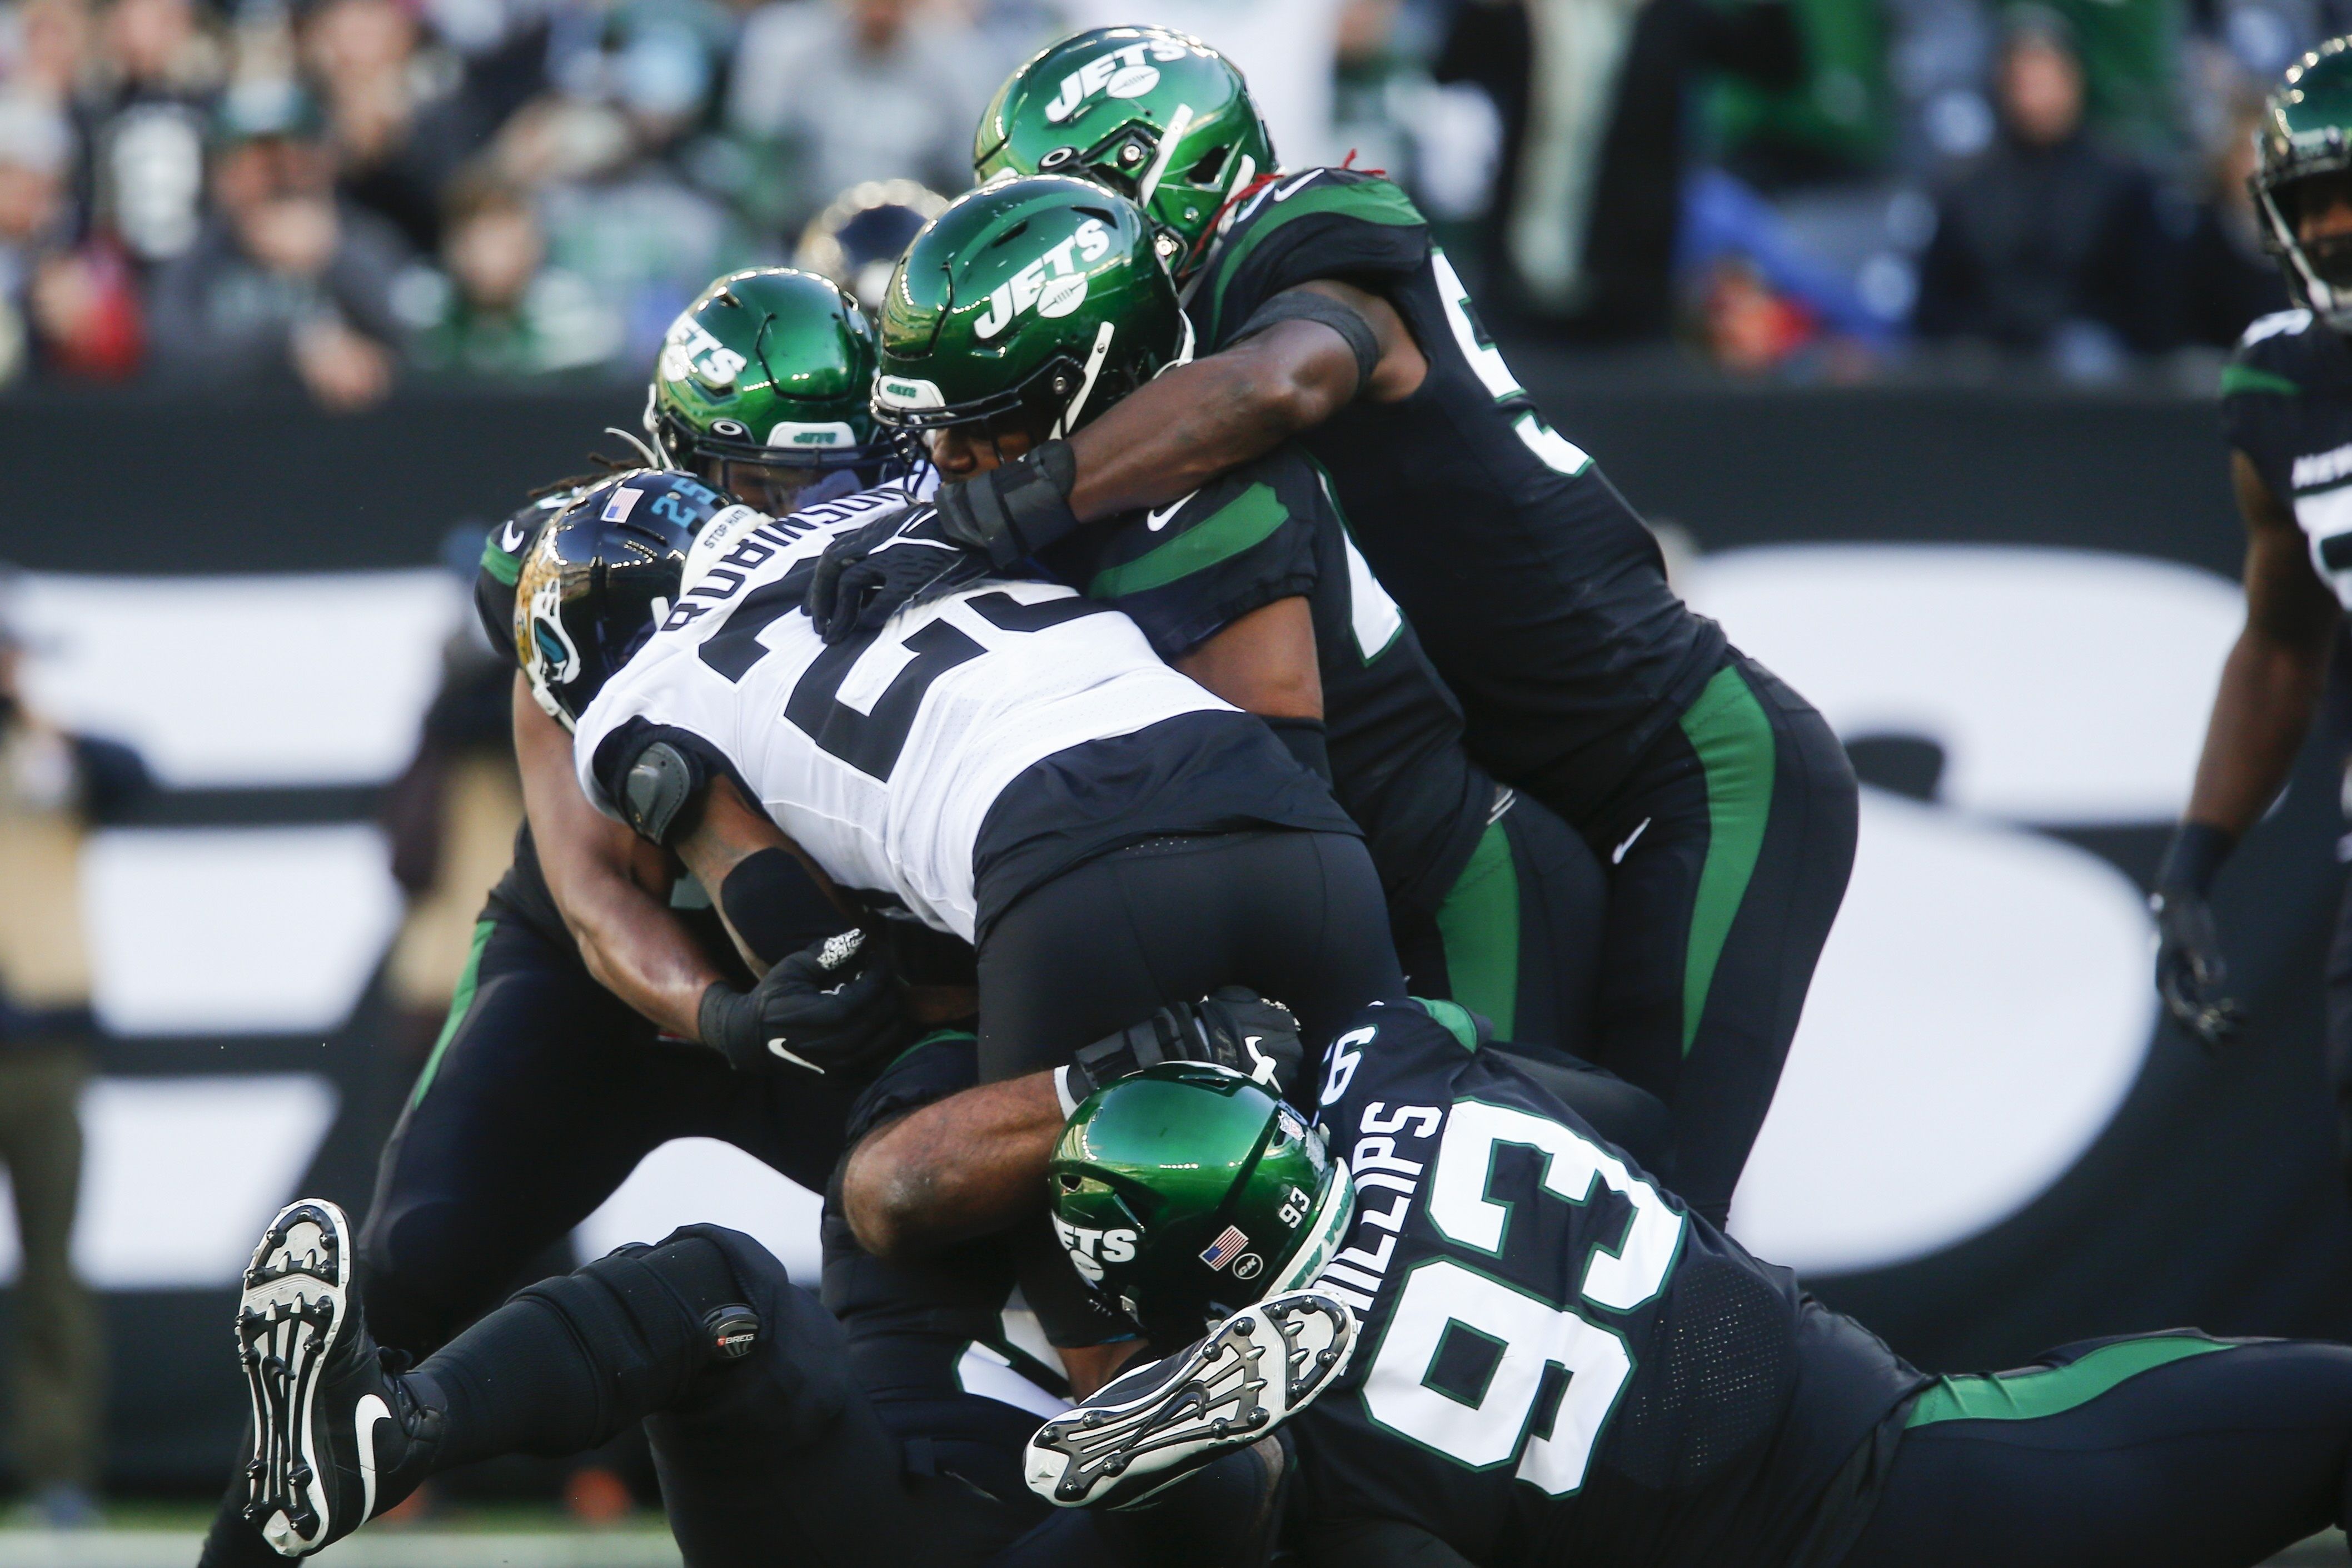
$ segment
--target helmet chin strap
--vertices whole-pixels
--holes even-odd
[[[1075,426],[1091,393],[1108,352],[1115,334],[1114,325],[1107,320],[1100,324],[1095,341],[1087,361],[1080,385],[1057,419],[1049,436],[1053,440],[1063,440]]]

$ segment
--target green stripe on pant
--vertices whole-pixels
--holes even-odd
[[[1499,1040],[1516,1040],[1521,939],[1517,872],[1506,831],[1499,819],[1486,826],[1464,870],[1436,912],[1435,919],[1444,950],[1453,1001],[1487,1018]]]
[[[413,1106],[423,1099],[435,1078],[446,1051],[469,1010],[477,990],[479,969],[486,946],[496,927],[495,921],[485,919],[477,922],[469,953],[455,990],[447,1017],[412,1092],[408,1103]]]
[[[1771,807],[1776,767],[1776,740],[1768,716],[1737,666],[1728,665],[1717,672],[1682,716],[1679,725],[1701,764],[1706,781],[1709,818],[1709,840],[1694,901],[1686,945],[1681,1046],[1686,1056],[1700,1026],[1715,970],[1760,854]]]
[[[2138,1336],[2102,1345],[2066,1364],[2000,1374],[1944,1376],[1920,1394],[1905,1423],[1906,1428],[1961,1419],[2030,1420],[2066,1412],[2105,1394],[2133,1376],[2188,1357],[2233,1348],[2231,1344],[2192,1333]]]

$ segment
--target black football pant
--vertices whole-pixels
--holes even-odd
[[[643,1420],[672,1527],[688,1568],[858,1568],[885,1563],[913,1568],[1241,1567],[1265,1555],[1274,1500],[1255,1454],[1234,1454],[1170,1493],[1161,1507],[1124,1515],[1053,1510],[1009,1478],[994,1442],[966,1446],[950,1437],[901,1444],[851,1376],[842,1328],[754,1239],[717,1227],[689,1226],[654,1247],[634,1247],[520,1292],[411,1373],[410,1391],[443,1416],[433,1470],[512,1452],[558,1456],[593,1448]],[[750,1353],[735,1360],[718,1354],[709,1325],[721,1308],[748,1305],[759,1322]]]
[[[849,1095],[813,1076],[738,1073],[711,1051],[659,1040],[653,1026],[595,982],[572,952],[494,906],[481,924],[446,1027],[381,1157],[377,1186],[357,1247],[372,1329],[382,1343],[422,1355],[506,1295],[522,1265],[564,1237],[619,1187],[645,1155],[670,1139],[699,1135],[732,1143],[801,1185],[820,1193],[837,1157]]]
[[[1498,1039],[1591,1058],[1607,890],[1600,862],[1585,841],[1556,813],[1529,795],[1512,792],[1433,915],[1396,915],[1399,947],[1412,995],[1453,1000],[1487,1018]]]
[[[1375,1000],[1400,1001],[1406,994],[1391,939],[1382,887],[1360,839],[1307,831],[1266,831],[1154,839],[1092,859],[1023,895],[998,916],[979,947],[979,1063],[983,1083],[1065,1064],[1076,1051],[1164,1008],[1191,1001],[1224,984],[1244,985],[1294,1010],[1312,1051],[1352,1014]]]
[[[443,1031],[381,1156],[376,1188],[359,1239],[357,1274],[378,1343],[421,1357],[505,1297],[533,1259],[562,1239],[618,1188],[646,1155],[674,1137],[707,1136],[732,1143],[804,1186],[821,1192],[838,1155],[849,1095],[814,1078],[742,1075],[703,1049],[659,1042],[653,1026],[592,979],[573,952],[494,904],[486,910]],[[205,1558],[214,1568],[283,1562],[239,1516],[243,1482],[232,1479]]]
[[[2346,1516],[2352,1453],[2352,1345],[2292,1341],[2226,1342],[2185,1332],[2074,1344],[2018,1373],[1941,1379],[1915,1403],[1870,1521],[1839,1568],[2084,1568],[2100,1563],[2137,1568],[2248,1568]]]
[[[1675,1146],[1669,1182],[1695,1210],[1723,1226],[1739,1175],[1771,1103],[1817,961],[1845,891],[1856,842],[1858,787],[1845,752],[1820,714],[1759,664],[1736,653],[1602,805],[1579,823],[1609,877],[1593,1061],[1667,1103],[1675,1120]]]

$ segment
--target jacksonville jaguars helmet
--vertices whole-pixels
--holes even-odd
[[[600,483],[580,495],[560,516],[544,526],[521,562],[516,584],[512,633],[520,667],[539,705],[569,730],[607,682],[667,617],[679,592],[688,549],[703,529],[727,513],[751,514],[692,476],[671,471],[633,470]]]

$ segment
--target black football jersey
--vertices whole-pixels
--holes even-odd
[[[1853,1503],[1849,1464],[1925,1379],[1861,1326],[1815,1302],[1789,1270],[1762,1263],[1692,1213],[1540,1086],[1481,1042],[1462,1010],[1439,1002],[1370,1009],[1328,1051],[1318,1121],[1357,1182],[1358,1209],[1346,1242],[1318,1281],[1359,1312],[1362,1331],[1346,1375],[1297,1422],[1308,1527],[1379,1518],[1428,1531],[1477,1564],[1640,1563],[1665,1568],[1780,1564],[1840,1521],[1822,1518],[1832,1499]]]
[[[1465,709],[1470,753],[1506,781],[1523,785],[1574,821],[1600,802],[1643,748],[1691,702],[1726,653],[1721,629],[1686,608],[1668,586],[1654,537],[1587,455],[1548,425],[1482,329],[1461,282],[1408,197],[1385,178],[1328,167],[1281,175],[1244,204],[1185,296],[1203,353],[1225,345],[1266,299],[1317,277],[1348,280],[1385,293],[1429,360],[1428,377],[1411,397],[1387,405],[1359,400],[1300,438],[1330,474],[1349,529]]]
[[[2314,568],[2341,602],[2352,606],[2352,349],[2342,335],[2317,321],[2307,309],[2294,309],[2261,318],[2248,328],[2222,374],[2221,405],[2229,444],[2250,458],[2273,497],[2291,508],[2307,540]]]
[[[579,492],[568,491],[529,503],[488,534],[473,585],[474,608],[490,646],[506,664],[520,668],[513,631],[514,600],[522,560],[546,522],[559,514]],[[490,902],[566,951],[577,948],[542,874],[528,819],[518,826],[512,865],[490,892]]]
[[[1085,529],[1047,553],[1044,563],[1066,582],[1127,612],[1163,659],[1175,661],[1249,612],[1286,597],[1305,596],[1313,615],[1336,798],[1362,830],[1392,906],[1433,912],[1461,873],[1486,826],[1495,788],[1464,750],[1462,713],[1400,611],[1348,537],[1323,472],[1295,443],[1224,474],[1181,501]]]

